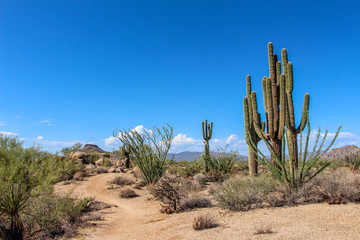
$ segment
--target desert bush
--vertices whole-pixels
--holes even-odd
[[[170,170],[169,168],[170,173],[178,175],[186,178],[187,177],[192,177],[196,175],[205,171],[204,166],[203,160],[195,159],[193,161],[189,161],[183,160],[179,162],[172,165],[171,164]]]
[[[244,211],[248,210],[252,208],[260,207],[264,202],[267,195],[271,193],[276,192],[277,188],[277,182],[272,178],[269,175],[263,174],[257,177],[232,178],[225,181],[212,191],[214,198],[218,203],[220,207],[226,208],[235,211]]]
[[[197,195],[193,195],[195,196],[190,196],[184,199],[181,203],[181,209],[186,210],[190,209],[203,208],[209,207],[213,206],[213,205],[210,199],[206,197]]]
[[[212,216],[206,215],[201,215],[195,218],[194,219],[193,225],[193,229],[198,230],[213,228],[219,225],[217,223],[215,220]]]
[[[81,215],[90,199],[78,200],[69,196],[70,195],[62,196],[51,195],[46,194],[32,199],[31,202],[28,206],[28,214],[24,216],[25,224],[28,236],[37,237],[46,236],[52,238],[58,235],[72,236],[76,231],[76,227],[82,222]]]
[[[183,191],[182,183],[179,176],[172,177],[166,176],[164,176],[164,177],[160,179],[158,183],[152,188],[151,187],[151,192],[154,196],[157,199],[166,205],[162,205],[162,207],[170,209],[178,213],[181,209],[181,205],[180,201],[186,196],[184,192]]]
[[[121,189],[120,192],[120,196],[123,198],[132,198],[138,196],[135,191],[129,188],[123,188],[125,189]]]
[[[34,146],[27,148],[23,148],[23,143],[17,139],[8,137],[1,135],[0,140],[0,202],[0,215],[7,216],[0,224],[4,231],[10,232],[10,237],[17,239],[22,239],[23,235],[23,225],[28,226],[29,213],[32,211],[31,203],[35,202],[42,196],[51,196],[53,189],[53,184],[61,179],[61,176],[66,175],[72,176],[75,172],[83,170],[75,161],[68,161],[68,159],[57,155],[42,151],[40,146]],[[36,216],[41,217],[41,215]]]
[[[193,180],[194,178],[194,181],[199,183],[203,185],[207,183],[206,182],[207,180],[205,175],[200,173],[199,173],[195,175],[194,174]]]
[[[110,182],[113,184],[115,184],[120,186],[129,185],[135,184],[133,183],[135,182],[130,179],[120,176],[117,177]]]
[[[234,151],[226,152],[226,147],[224,148],[218,147],[218,152],[213,154],[211,154],[208,164],[209,170],[212,171],[221,173],[225,174],[230,172],[235,163],[236,163],[239,156],[238,152]]]
[[[145,131],[145,133],[139,133],[134,130],[118,130],[114,131],[113,135],[119,139],[123,144],[126,148],[130,150],[131,157],[139,168],[143,177],[144,181],[148,184],[157,182],[163,175],[166,170],[167,154],[170,149],[172,140],[174,136],[173,133],[173,129],[169,124],[168,127],[163,126],[162,130],[154,126],[151,131]]]

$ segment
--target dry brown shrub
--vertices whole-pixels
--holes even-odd
[[[271,227],[270,225],[261,225],[257,227],[256,226],[255,233],[253,233],[257,235],[264,234],[270,234],[274,233],[274,232]]]
[[[135,191],[129,188],[123,188],[125,189],[121,189],[120,192],[120,196],[123,198],[132,198],[138,196]]]
[[[120,176],[119,176],[115,178],[110,182],[113,184],[120,185],[118,186],[130,185],[135,184],[133,183],[135,182],[130,179]]]
[[[201,215],[195,218],[194,217],[193,227],[195,230],[199,230],[213,228],[219,225],[217,224],[216,220],[211,216],[207,215]]]
[[[184,199],[181,204],[181,209],[184,210],[199,208],[201,208],[212,207],[213,205],[210,199],[206,197],[200,196],[194,195],[196,196],[191,196]]]

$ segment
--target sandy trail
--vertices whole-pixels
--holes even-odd
[[[235,213],[217,208],[210,208],[169,215],[159,213],[160,203],[153,200],[147,190],[134,190],[139,194],[139,198],[123,199],[119,197],[119,189],[106,189],[110,186],[106,183],[121,174],[118,173],[109,173],[90,177],[86,180],[68,185],[57,184],[56,188],[58,192],[68,192],[72,190],[72,196],[83,197],[93,196],[97,200],[119,206],[103,210],[105,220],[97,222],[97,226],[82,230],[86,239],[102,240],[125,239],[227,239],[354,239],[360,239],[360,205],[354,204],[341,205],[313,204],[294,207],[289,207],[253,210],[248,212]],[[198,231],[192,229],[193,218],[202,214],[211,214],[220,225],[213,229]],[[261,226],[268,226],[273,230],[273,234],[255,235],[256,230]],[[130,174],[122,174],[130,178]]]

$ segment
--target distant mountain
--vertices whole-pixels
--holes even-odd
[[[350,159],[348,158],[360,156],[360,148],[354,145],[346,145],[348,146],[343,146],[345,147],[331,149],[324,157],[324,159],[331,161],[331,160],[335,160],[346,161]]]
[[[184,151],[186,152],[175,153],[177,154],[171,153],[168,154],[168,158],[171,159],[173,158],[174,161],[180,161],[182,160],[191,161],[195,159],[199,159],[202,156],[203,152],[196,152]],[[247,161],[247,157],[245,156],[239,155],[240,161]],[[216,154],[216,152],[211,152],[211,154]]]

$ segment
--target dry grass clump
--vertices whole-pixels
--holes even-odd
[[[266,225],[261,225],[257,227],[256,226],[255,233],[253,233],[257,235],[264,234],[270,234],[274,233],[274,232],[271,227],[272,226]]]
[[[123,188],[125,189],[121,189],[120,192],[120,196],[123,198],[132,198],[138,196],[135,191],[129,188]]]
[[[194,196],[188,197],[183,200],[181,204],[181,208],[184,210],[200,208],[212,207],[213,205],[210,199],[206,197],[196,195]]]
[[[121,186],[130,185],[135,184],[133,183],[135,182],[130,179],[120,176],[119,176],[115,178],[110,182],[113,184],[115,184]]]
[[[194,230],[200,230],[213,228],[219,225],[217,224],[216,220],[211,216],[207,215],[201,215],[195,218],[194,219],[193,226]]]

